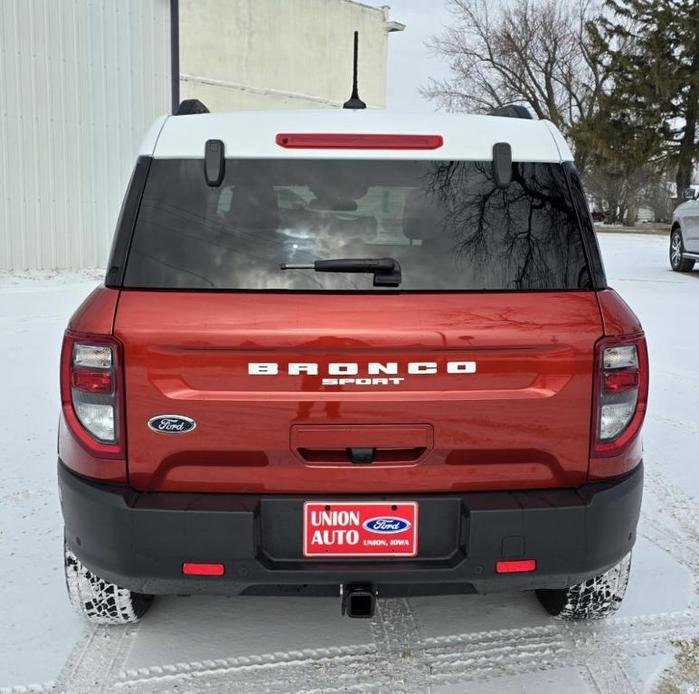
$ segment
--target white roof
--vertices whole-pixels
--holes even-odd
[[[461,114],[399,114],[378,110],[323,109],[319,110],[271,110],[160,117],[149,132],[139,152],[159,158],[203,158],[205,142],[210,139],[223,140],[227,158],[295,158],[492,160],[492,147],[497,141],[511,144],[513,161],[546,162],[572,161],[573,157],[569,147],[556,127],[548,121]],[[328,133],[442,135],[444,143],[440,148],[432,150],[288,149],[275,144],[277,133]]]

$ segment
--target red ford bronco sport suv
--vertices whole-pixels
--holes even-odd
[[[534,590],[548,613],[570,619],[598,619],[616,610],[625,592],[642,495],[641,426],[647,404],[648,370],[645,339],[638,319],[607,283],[581,184],[565,141],[550,122],[519,117],[452,115],[395,115],[372,110],[177,115],[159,120],[146,138],[125,196],[105,280],[73,315],[65,335],[61,365],[62,403],[58,471],[65,528],[65,565],[69,595],[76,608],[95,623],[124,623],[140,619],[158,594],[333,594],[350,617],[371,617],[377,597]]]

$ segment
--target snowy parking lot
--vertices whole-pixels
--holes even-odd
[[[62,528],[55,479],[55,445],[58,410],[58,361],[62,332],[70,314],[102,275],[97,271],[26,276],[0,275],[0,427],[2,431],[0,527],[0,610],[0,692],[263,692],[554,692],[699,692],[699,320],[699,271],[683,276],[669,271],[665,236],[600,234],[610,285],[617,289],[641,318],[647,333],[651,364],[650,404],[645,427],[646,492],[629,591],[621,611],[607,622],[575,626],[548,618],[532,594],[419,598],[381,601],[374,620],[341,619],[339,598],[175,597],[158,599],[143,623],[128,627],[92,627],[73,614],[64,591],[61,550]]]

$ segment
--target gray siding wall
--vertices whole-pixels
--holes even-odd
[[[0,270],[79,268],[105,265],[116,220],[140,140],[156,116],[170,110],[169,0],[0,0]]]

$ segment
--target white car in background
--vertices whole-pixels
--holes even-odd
[[[699,184],[693,184],[684,191],[682,195],[684,201],[674,210],[671,230],[669,255],[672,269],[678,272],[687,272],[693,269],[695,261],[699,261]]]

